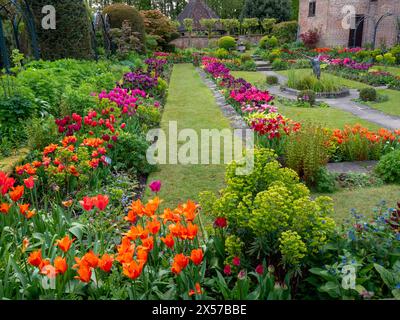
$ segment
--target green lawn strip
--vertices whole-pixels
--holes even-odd
[[[215,101],[215,99],[210,90],[202,81],[199,75],[193,66],[189,64],[177,64],[174,68],[170,85],[168,99],[165,108],[162,120],[161,127],[166,133],[168,138],[169,121],[176,121],[178,126],[178,131],[187,128],[194,129],[200,135],[201,129],[216,129],[220,130],[230,128],[229,122],[224,116]],[[159,171],[151,175],[148,181],[161,180],[162,184],[162,189],[159,195],[164,201],[163,207],[174,207],[181,202],[185,202],[189,199],[196,201],[200,192],[208,190],[217,192],[224,187],[225,165],[175,165],[169,164],[159,166]],[[147,188],[145,198],[153,196]],[[223,159],[223,142],[221,144],[221,159]]]
[[[376,91],[378,92],[378,94],[387,96],[389,99],[388,101],[378,102],[365,102],[366,105],[370,106],[370,107],[381,111],[387,114],[398,116],[400,116],[400,91],[387,89],[380,89]]]
[[[384,66],[374,66],[370,69],[375,70],[379,70],[387,72],[394,74],[392,75],[400,76],[400,67]]]
[[[361,188],[353,190],[345,190],[332,194],[326,194],[334,200],[335,211],[335,215],[333,218],[338,222],[342,222],[351,217],[351,210],[356,209],[358,213],[360,213],[366,216],[373,216],[374,212],[373,208],[378,208],[381,201],[386,201],[387,206],[391,208],[397,207],[397,202],[400,201],[400,185],[386,185],[381,187]]]
[[[302,108],[287,106],[277,102],[276,104],[282,114],[296,121],[302,122],[303,121],[311,121],[320,123],[328,128],[344,128],[345,125],[351,125],[360,124],[372,130],[375,130],[381,128],[379,126],[367,121],[361,119],[347,112],[332,108]],[[260,84],[265,84],[265,75],[259,72],[231,72],[236,77],[242,77],[247,81],[255,85]]]

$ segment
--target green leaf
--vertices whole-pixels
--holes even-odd
[[[380,275],[384,283],[390,288],[392,288],[396,286],[395,279],[394,275],[389,271],[380,265],[378,264],[374,264],[374,266],[377,271]]]
[[[393,292],[392,293],[396,300],[400,300],[400,289],[395,289],[391,291]]]
[[[83,236],[84,230],[84,225],[83,225],[79,223],[73,223],[71,229],[70,227],[69,232],[75,236],[79,241],[81,241]]]
[[[330,281],[326,283],[319,288],[319,291],[327,293],[330,297],[335,298],[337,298],[341,296],[340,288],[338,284],[336,282]]]

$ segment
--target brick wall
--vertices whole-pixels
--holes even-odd
[[[301,34],[302,33],[315,28],[320,29],[321,35],[319,46],[347,46],[349,41],[349,35],[350,31],[343,28],[342,23],[344,15],[342,12],[343,7],[347,5],[353,5],[356,10],[356,14],[361,14],[373,16],[376,20],[385,13],[390,12],[395,14],[395,17],[388,17],[383,20],[378,30],[376,44],[378,46],[383,42],[390,46],[394,45],[397,40],[397,32],[396,16],[400,16],[400,0],[378,0],[374,3],[369,0],[316,0],[316,17],[309,17],[309,0],[300,0],[299,21]],[[373,21],[368,17],[364,23],[363,44],[372,43],[374,26]]]

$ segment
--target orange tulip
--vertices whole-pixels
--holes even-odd
[[[141,262],[137,263],[136,261],[132,261],[132,262],[124,264],[123,267],[123,274],[127,276],[129,278],[133,280],[137,279],[141,274],[143,270],[144,264],[144,262]]]
[[[12,206],[7,203],[1,203],[0,206],[0,213],[7,214],[8,214],[9,211],[11,207]]]
[[[196,249],[191,252],[191,256],[190,258],[195,265],[197,266],[201,264],[203,260],[203,250],[201,249]]]
[[[198,230],[198,226],[193,224],[190,221],[187,226],[187,239],[192,240],[197,236]]]
[[[125,218],[125,220],[135,223],[137,221],[133,219],[136,218],[138,216],[142,217],[144,213],[144,208],[142,203],[140,199],[139,200],[132,202],[131,206],[129,208],[130,210],[128,214],[128,217]],[[130,217],[132,218],[129,218]]]
[[[59,247],[63,252],[68,252],[74,240],[71,240],[69,236],[70,235],[66,235],[65,237],[59,240],[57,240],[55,245]]]
[[[91,277],[92,273],[92,271],[90,267],[83,265],[81,265],[77,271],[78,275],[79,276],[75,276],[75,279],[77,279],[81,281],[82,282],[86,283],[90,282]]]
[[[151,200],[145,205],[144,212],[145,215],[150,217],[154,216],[161,202],[161,200],[157,197],[152,200]]]
[[[128,233],[122,234],[131,240],[134,241],[138,238],[144,239],[148,237],[148,233],[149,233],[147,229],[143,229],[143,227],[141,226],[132,226]]]
[[[149,251],[153,250],[154,246],[154,238],[152,237],[150,237],[146,239],[142,239],[142,246]]]
[[[98,256],[93,253],[93,251],[90,251],[84,255],[82,259],[82,261],[88,265],[90,267],[96,268],[98,266],[99,260]]]
[[[196,295],[201,295],[202,293],[202,292],[201,288],[200,283],[196,283],[195,286],[195,290],[193,290],[193,289],[189,291],[189,296],[192,296],[198,294]]]
[[[24,214],[29,210],[30,204],[19,204],[18,207],[19,205],[20,212],[22,215],[26,215]]]
[[[32,218],[32,217],[36,215],[36,213],[33,209],[33,211],[29,211],[28,209],[24,215],[28,220]]]
[[[98,266],[100,269],[106,272],[110,272],[111,268],[112,268],[114,259],[113,256],[106,254],[104,254],[101,258],[100,260],[99,258]]]
[[[54,266],[57,272],[57,273],[64,274],[67,270],[68,268],[67,263],[65,258],[60,257],[56,257],[54,261]]]
[[[162,236],[161,240],[168,248],[172,249],[174,246],[174,239],[172,235],[170,234],[168,234],[164,239]]]
[[[137,259],[140,263],[140,261],[146,263],[148,258],[148,249],[142,246],[138,246],[137,249]]]
[[[28,259],[28,263],[33,266],[38,267],[39,267],[42,262],[42,259],[41,250],[36,250],[29,255]]]
[[[147,223],[146,228],[150,233],[154,235],[158,233],[161,227],[161,225],[159,221],[156,220],[158,219],[154,219],[154,220]]]
[[[173,273],[178,274],[187,266],[189,262],[189,258],[187,257],[183,254],[179,254],[174,257],[174,261],[171,270]]]
[[[24,186],[16,186],[18,187],[13,187],[9,193],[10,197],[13,200],[11,201],[18,202],[16,201],[20,200],[24,193]]]

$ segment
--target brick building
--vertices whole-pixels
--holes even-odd
[[[400,41],[400,0],[300,0],[299,20],[300,30],[300,34],[313,29],[318,29],[321,35],[319,46],[341,46],[358,47],[373,43],[375,28],[379,19],[386,14],[391,14],[383,18],[377,29],[375,45],[378,47],[382,45],[392,46]]]

